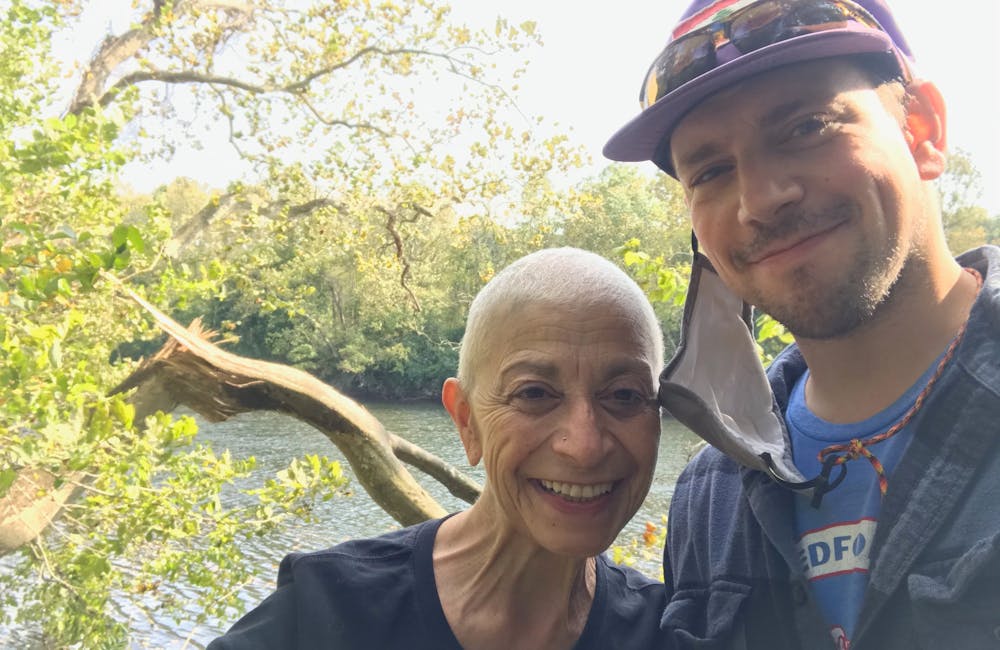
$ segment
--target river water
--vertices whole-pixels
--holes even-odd
[[[311,524],[298,522],[243,546],[248,558],[257,565],[260,575],[246,586],[240,596],[248,607],[262,600],[273,588],[279,561],[288,552],[322,549],[347,539],[376,535],[399,527],[397,523],[377,506],[353,479],[354,474],[335,446],[317,430],[288,416],[269,412],[258,412],[238,416],[222,423],[205,423],[199,419],[199,439],[212,445],[217,453],[228,448],[235,458],[256,457],[259,478],[285,467],[292,458],[308,454],[324,455],[341,461],[345,476],[349,477],[348,493],[317,505],[318,522]],[[453,424],[444,409],[438,403],[369,403],[364,405],[391,431],[437,455],[482,483],[484,477],[480,467],[469,467]],[[623,541],[642,533],[648,520],[658,524],[667,510],[675,481],[698,438],[673,421],[665,419],[654,481],[647,499],[619,538]],[[233,620],[211,622],[197,626],[167,618],[160,620],[137,614],[129,623],[134,648],[201,648],[231,625]],[[448,493],[439,483],[412,469],[415,478],[449,511],[462,510],[468,505]],[[194,600],[184,587],[174,586],[171,596],[185,602]],[[641,567],[655,573],[656,565]]]

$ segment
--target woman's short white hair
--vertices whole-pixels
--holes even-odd
[[[621,269],[597,254],[576,248],[563,247],[539,250],[517,260],[499,272],[481,289],[470,306],[459,356],[458,380],[466,391],[471,390],[475,368],[485,354],[484,346],[489,342],[491,324],[498,322],[498,317],[515,306],[520,307],[530,304],[541,304],[554,307],[613,306],[631,315],[644,329],[653,346],[651,362],[654,382],[663,365],[663,338],[660,323],[648,299],[640,287]]]

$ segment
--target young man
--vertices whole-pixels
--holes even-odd
[[[686,11],[642,84],[642,112],[608,141],[604,155],[620,161],[652,160],[684,186],[697,243],[682,344],[661,378],[661,403],[712,444],[695,458],[678,481],[670,512],[664,571],[674,590],[661,624],[679,648],[736,648],[969,649],[1000,647],[1000,249],[985,246],[954,259],[946,248],[934,180],[945,171],[946,111],[937,88],[916,74],[911,52],[884,2],[880,0],[698,0]],[[771,314],[793,333],[796,341],[764,373],[754,352],[749,304]]]

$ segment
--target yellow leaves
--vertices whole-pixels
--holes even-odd
[[[468,44],[471,40],[471,32],[467,26],[462,26],[452,30],[452,38],[456,45],[463,46]]]
[[[135,582],[132,588],[132,593],[141,594],[156,591],[161,584],[161,580],[140,580]]]
[[[641,561],[640,569],[649,571],[645,567],[658,566],[666,538],[666,516],[662,516],[660,526],[651,522],[646,522],[643,532],[639,535],[626,540],[624,544],[614,544],[611,549],[612,560],[617,564],[628,566],[635,566]]]

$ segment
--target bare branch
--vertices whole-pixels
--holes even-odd
[[[390,432],[390,439],[394,453],[402,461],[418,469],[435,479],[447,488],[452,495],[470,504],[476,500],[482,491],[482,487],[474,481],[437,456],[418,446]]]
[[[287,213],[289,217],[296,218],[308,215],[314,211],[326,207],[333,208],[342,214],[347,213],[348,209],[344,204],[330,199],[315,199],[305,203],[296,205],[289,207]]]
[[[107,92],[102,95],[98,103],[102,106],[106,106],[124,89],[146,81],[155,81],[174,84],[192,83],[232,87],[255,94],[261,94],[282,91],[280,88],[258,85],[230,77],[216,75],[188,70],[182,71],[142,70],[125,75],[109,88]]]
[[[82,79],[68,110],[72,114],[77,114],[104,94],[101,90],[115,68],[136,54],[155,37],[155,27],[160,22],[164,1],[155,1],[153,10],[144,17],[138,26],[119,36],[107,36],[96,53],[91,59],[89,67],[84,71]],[[186,3],[178,1],[174,10],[182,8]]]
[[[405,254],[402,238],[395,226],[397,217],[395,213],[381,206],[377,206],[377,210],[383,213],[387,218],[385,226],[393,241],[397,258],[402,265],[402,269],[400,277],[400,284],[407,293],[414,305],[416,312],[421,311],[421,306],[419,301],[407,283],[410,272],[410,264]]]
[[[308,98],[303,95],[298,95],[297,100],[321,123],[328,126],[343,126],[348,128],[373,131],[378,133],[384,137],[391,137],[390,133],[368,122],[350,122],[343,120],[325,117],[312,103]]]
[[[349,66],[355,62],[369,55],[377,55],[388,57],[411,54],[443,59],[450,62],[454,67],[455,61],[447,54],[420,49],[408,48],[397,48],[386,50],[372,46],[361,49],[350,57],[340,62],[317,70],[306,75],[300,80],[284,86],[282,90],[286,92],[302,92],[308,89],[309,85],[317,79]]]
[[[158,30],[163,20],[163,10],[167,3],[163,0],[155,0],[153,7],[134,28],[118,36],[109,35],[104,40],[84,71],[83,76],[68,110],[69,114],[78,114],[85,108],[95,103],[106,105],[107,92],[103,90],[105,85],[115,70],[125,62],[134,57],[158,36]],[[175,0],[171,4],[171,14],[174,18],[196,8],[219,9],[231,13],[243,13],[249,16],[254,9],[245,3],[232,0]],[[118,87],[121,82],[117,82],[113,88]]]

